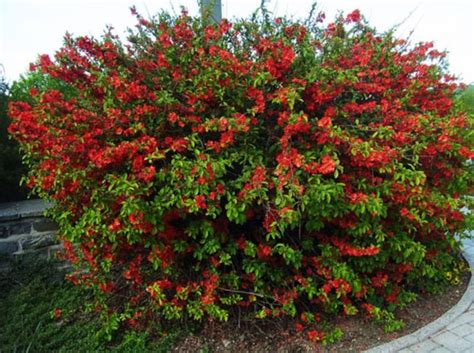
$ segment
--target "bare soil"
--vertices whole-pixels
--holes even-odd
[[[262,322],[235,320],[224,323],[210,323],[198,334],[188,336],[175,347],[173,352],[217,352],[236,352],[240,353],[249,352],[299,353],[310,352],[360,352],[411,333],[435,320],[447,311],[459,301],[466,289],[471,275],[466,273],[461,276],[461,280],[458,285],[447,288],[441,293],[435,294],[419,293],[417,300],[409,304],[406,308],[399,310],[395,313],[397,319],[402,319],[405,323],[405,327],[397,332],[385,333],[382,326],[362,316],[349,317],[345,316],[333,318],[329,324],[342,328],[344,335],[337,343],[325,346],[309,341],[303,333],[296,334],[293,328],[295,324],[289,320],[278,320]]]

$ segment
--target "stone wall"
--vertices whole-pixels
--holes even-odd
[[[55,237],[57,230],[57,225],[52,221],[44,216],[44,211],[52,205],[46,203],[41,200],[30,200],[18,202],[0,204],[0,255],[7,256],[22,256],[30,254],[34,254],[43,256],[50,259],[61,247],[58,243]]]

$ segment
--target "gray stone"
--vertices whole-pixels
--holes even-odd
[[[467,311],[457,318],[447,326],[447,329],[452,331],[454,330],[455,332],[456,327],[460,326],[467,323],[473,325],[474,325],[474,311]]]
[[[416,351],[414,351],[410,348],[405,348],[403,349],[398,351],[398,353],[413,353]]]
[[[58,258],[57,257],[58,251],[59,251],[63,250],[63,246],[60,244],[56,244],[49,247],[48,248],[48,259]]]
[[[53,221],[49,219],[45,218],[43,218],[38,220],[33,223],[33,229],[38,232],[43,232],[56,231],[58,228],[57,224]]]
[[[11,254],[17,257],[22,257],[27,256],[30,258],[41,258],[49,260],[57,258],[56,257],[56,253],[57,255],[58,250],[62,249],[62,246],[59,244],[55,244],[55,245],[43,247],[35,249],[34,248],[26,249],[21,249]]]
[[[7,238],[9,235],[9,229],[7,225],[5,224],[0,224],[0,239],[3,238]]]
[[[27,200],[25,201],[13,202],[0,204],[0,221],[16,220],[20,218],[43,216],[45,210],[51,207],[53,204],[40,200]]]
[[[29,259],[35,258],[39,258],[47,260],[51,259],[50,258],[51,253],[48,247],[43,247],[45,248],[35,249],[23,250],[21,249],[11,254],[13,255],[17,258],[28,256]]]
[[[17,207],[16,208],[16,203],[2,203],[4,204],[0,204],[0,222],[10,221],[12,220],[16,220],[20,218]]]
[[[31,231],[31,221],[23,221],[21,222],[15,222],[8,225],[7,223],[7,226],[9,226],[9,235],[29,234]]]
[[[428,352],[423,352],[426,353],[454,353],[459,351],[453,351],[445,347],[441,346],[433,350]]]
[[[445,347],[449,347],[449,349],[456,352],[460,352],[472,346],[471,342],[462,338],[450,331],[442,331],[432,338],[433,341]]]
[[[10,241],[6,240],[8,241],[0,241],[0,254],[11,254],[18,250],[18,242],[16,241]]]
[[[465,339],[469,341],[474,344],[474,331],[472,333],[463,337]],[[473,329],[474,329],[474,327],[472,327]]]
[[[457,335],[463,337],[474,333],[474,327],[467,323],[458,326],[453,330],[452,331]]]
[[[53,245],[57,243],[55,239],[55,237],[53,233],[45,233],[47,234],[35,235],[29,236],[19,240],[20,245],[22,250],[38,249],[46,247]]]
[[[425,340],[415,345],[408,347],[414,352],[430,352],[436,349],[441,347],[440,345],[428,339],[429,340]]]

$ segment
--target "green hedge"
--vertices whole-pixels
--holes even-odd
[[[143,330],[151,323],[183,323],[192,320],[227,320],[238,312],[253,319],[293,317],[296,331],[306,330],[309,340],[331,342],[340,332],[328,330],[319,320],[325,316],[362,314],[383,322],[388,331],[401,327],[392,311],[415,299],[417,289],[434,291],[457,281],[461,268],[458,237],[470,222],[459,210],[473,202],[465,196],[473,189],[473,174],[467,162],[474,157],[469,131],[473,117],[462,111],[454,99],[458,85],[445,69],[444,55],[427,42],[411,46],[390,33],[379,33],[366,22],[357,10],[328,24],[320,23],[323,17],[304,23],[265,16],[214,25],[187,15],[173,16],[163,13],[151,20],[137,15],[138,23],[125,44],[110,32],[100,39],[67,36],[54,58],[40,56],[35,73],[59,85],[31,87],[27,96],[11,105],[12,132],[21,145],[31,170],[28,182],[39,195],[55,201],[54,218],[60,225],[67,256],[77,270],[68,277],[75,283],[91,287],[107,324],[103,330],[110,338],[121,327]]]

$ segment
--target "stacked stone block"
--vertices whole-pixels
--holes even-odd
[[[0,204],[0,255],[7,256],[22,256],[30,254],[36,254],[50,259],[57,251],[60,247],[56,239],[57,225],[52,221],[44,216],[44,213],[51,205],[40,200],[29,200],[20,202]]]

